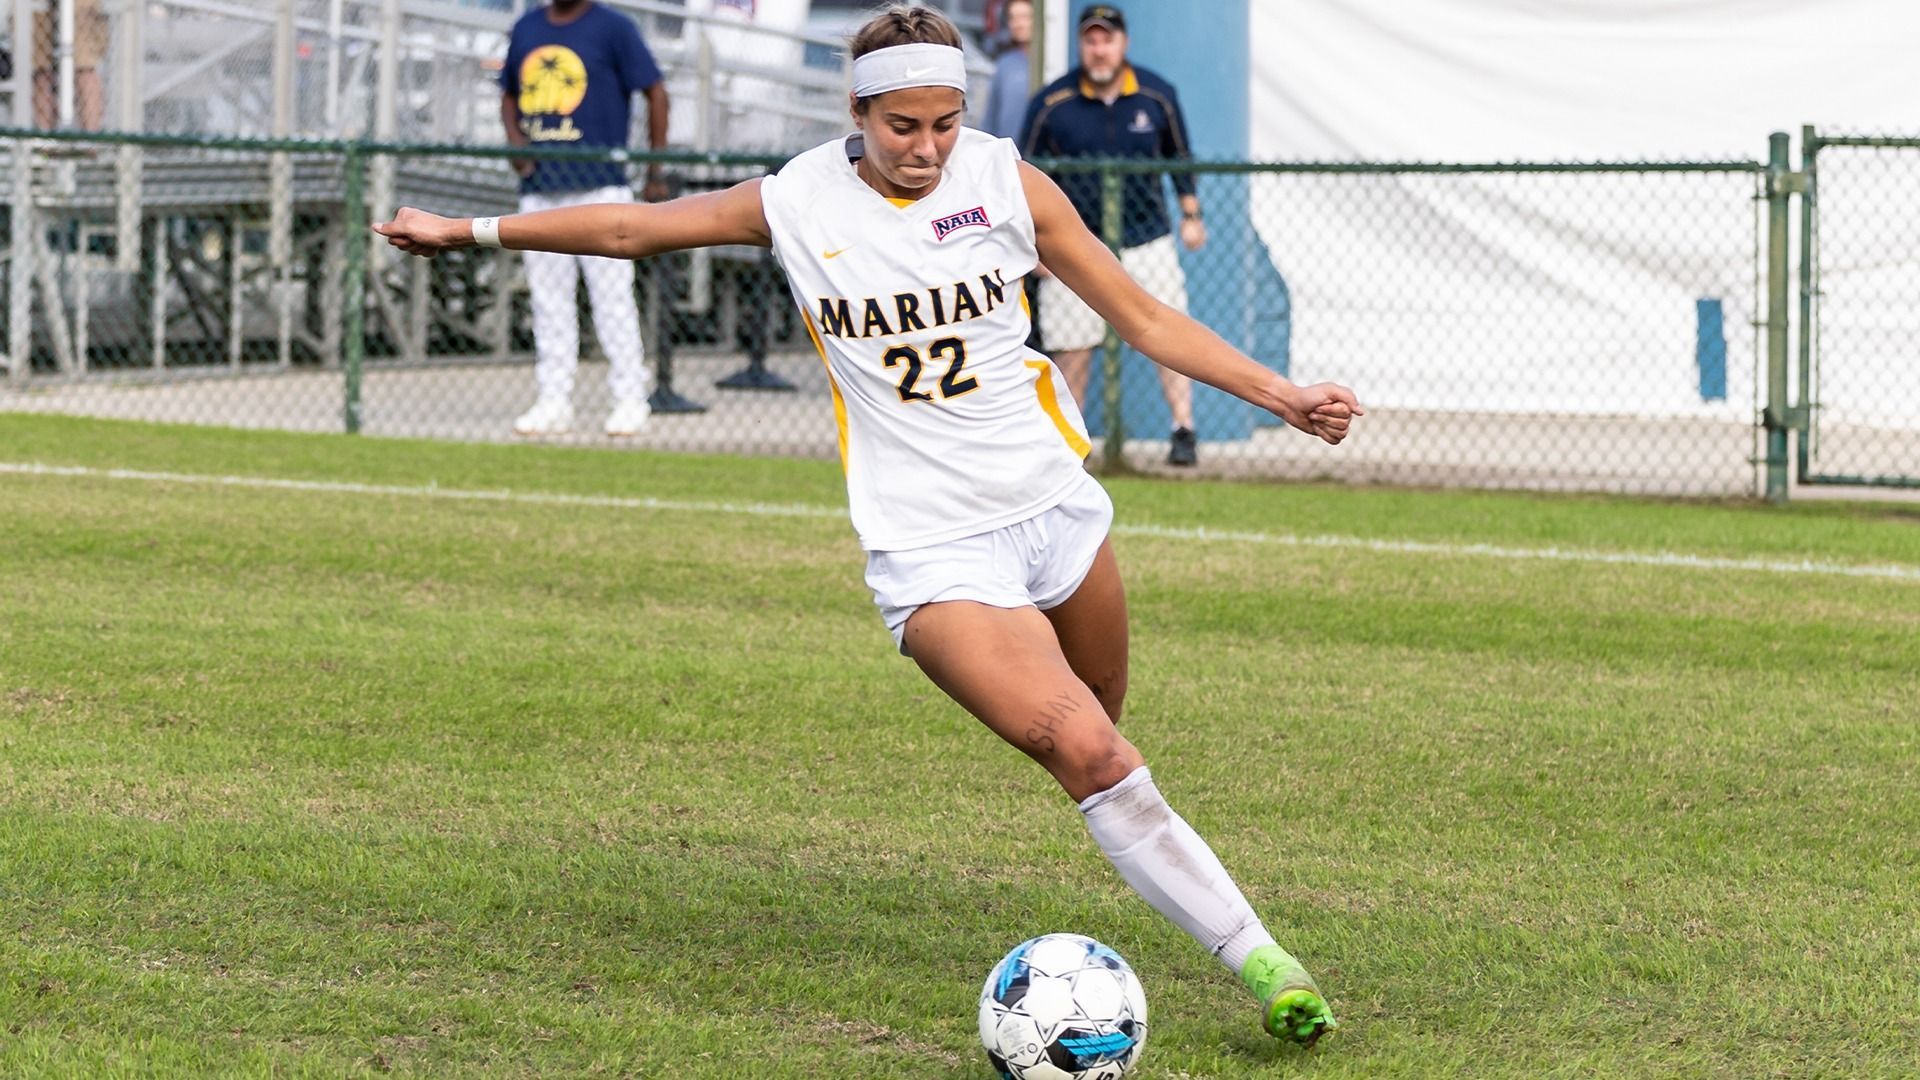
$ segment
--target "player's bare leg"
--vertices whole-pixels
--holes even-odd
[[[1237,971],[1261,1004],[1263,1026],[1275,1036],[1309,1044],[1335,1025],[1330,1010],[1303,968],[1272,939],[1209,847],[1164,801],[1137,749],[1118,732],[1105,706],[1069,663],[1052,623],[1035,608],[1004,609],[966,601],[926,604],[909,617],[905,632],[908,649],[929,678],[997,734],[1043,766],[1079,804],[1091,834],[1120,874],[1143,898]],[[1095,566],[1113,571],[1110,584],[1089,574],[1095,590],[1054,608],[1074,639],[1082,641],[1091,662],[1114,656],[1114,640],[1100,641],[1089,620],[1123,602],[1110,550],[1104,546]]]
[[[1059,647],[1073,672],[1088,686],[1113,722],[1120,720],[1128,683],[1128,625],[1124,587],[1110,541],[1103,541],[1090,571],[1074,594],[1065,602],[1045,612],[1059,642]]]
[[[1142,756],[1114,727],[1101,701],[1071,667],[1047,618],[1035,608],[1005,609],[967,601],[928,604],[915,611],[906,624],[905,639],[913,658],[934,683],[1006,741],[1027,754],[1048,771],[1077,802],[1116,785],[1144,763]]]
[[[1066,381],[1076,403],[1084,410],[1087,404],[1086,400],[1093,350],[1089,349],[1061,350],[1051,353],[1052,357]]]
[[[1192,380],[1187,376],[1166,367],[1155,365],[1174,428],[1193,429],[1194,421],[1192,406]]]

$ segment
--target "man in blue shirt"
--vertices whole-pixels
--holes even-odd
[[[500,77],[503,123],[511,145],[626,146],[631,122],[631,95],[643,91],[648,101],[648,143],[655,150],[666,145],[669,102],[661,74],[632,19],[587,0],[556,0],[526,13],[514,25]],[[595,334],[608,360],[613,407],[604,427],[608,435],[637,435],[648,420],[647,381],[631,263],[619,260],[525,251],[535,340],[538,399],[513,425],[517,435],[546,435],[566,433],[573,425],[572,389],[580,346],[575,294],[580,277],[585,278],[591,300]],[[523,212],[603,202],[631,202],[634,195],[622,163],[516,160],[512,165],[521,178],[519,209]],[[654,201],[665,194],[657,164],[648,168],[645,197]]]
[[[983,128],[995,136],[1019,140],[1030,94],[1030,68],[1029,51],[1033,21],[1033,6],[1031,0],[1008,0],[1000,12],[1005,21],[1007,47],[997,58],[988,96]]]
[[[1173,87],[1153,72],[1126,62],[1127,36],[1124,15],[1111,4],[1095,4],[1083,9],[1077,23],[1081,65],[1044,88],[1030,103],[1019,144],[1026,157],[1138,157],[1183,160],[1191,157],[1186,124]],[[1187,310],[1185,279],[1173,241],[1159,173],[1129,175],[1123,178],[1121,261],[1131,275],[1159,299],[1183,313]],[[1048,277],[1041,282],[1039,321],[1042,341],[1067,378],[1076,398],[1084,402],[1092,350],[1104,340],[1105,325],[1095,312],[1056,279]],[[1197,462],[1197,441],[1193,426],[1191,380],[1165,368],[1158,370],[1172,425],[1168,463],[1187,467]],[[1091,231],[1104,236],[1099,175],[1092,173],[1065,173],[1055,177]],[[1205,244],[1206,232],[1191,173],[1171,172],[1181,211],[1180,241],[1191,251]]]

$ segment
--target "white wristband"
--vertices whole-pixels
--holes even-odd
[[[497,248],[502,246],[499,236],[499,217],[481,217],[472,219],[471,228],[474,241],[477,246]]]

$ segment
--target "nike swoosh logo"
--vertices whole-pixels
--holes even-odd
[[[934,69],[908,69],[903,72],[904,77],[911,79],[923,77],[927,75],[932,74]]]
[[[822,259],[830,260],[849,250],[854,244],[840,249],[822,253]]]

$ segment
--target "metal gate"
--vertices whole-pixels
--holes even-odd
[[[1809,127],[1802,129],[1798,337],[1797,402],[1789,421],[1797,430],[1797,479],[1800,484],[1920,488],[1920,139],[1822,135]]]

